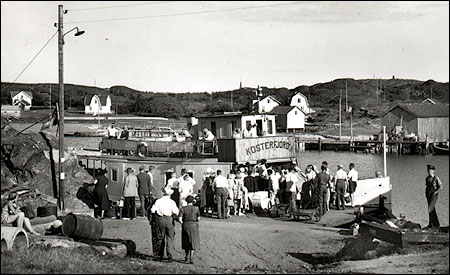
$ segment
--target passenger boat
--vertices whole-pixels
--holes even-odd
[[[190,175],[196,182],[193,193],[199,193],[203,183],[203,175],[208,167],[215,171],[220,170],[226,175],[240,164],[256,164],[258,160],[265,159],[269,166],[287,167],[290,163],[296,163],[299,156],[299,144],[297,144],[294,136],[280,135],[261,136],[253,138],[222,138],[212,141],[195,141],[191,140],[177,141],[150,141],[143,138],[149,133],[141,133],[143,136],[142,140],[136,137],[127,140],[103,138],[99,145],[102,155],[98,156],[87,156],[79,155],[79,159],[86,162],[86,166],[89,170],[89,163],[100,163],[100,168],[106,168],[108,180],[108,194],[111,201],[119,201],[126,169],[131,168],[137,171],[142,164],[147,170],[151,165],[156,168],[153,176],[155,186],[154,197],[162,197],[162,189],[166,184],[172,172],[180,175],[182,169],[186,169]],[[390,207],[390,195],[391,187],[389,177],[363,180],[358,184],[354,204],[377,208],[382,198],[384,207]],[[249,194],[249,198],[253,208],[269,210],[271,206],[268,190],[260,190]]]

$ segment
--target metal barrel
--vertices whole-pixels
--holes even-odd
[[[65,236],[70,237],[76,239],[82,239],[97,240],[101,238],[103,231],[103,225],[101,220],[94,218],[90,216],[82,215],[68,214],[63,221],[62,231]]]

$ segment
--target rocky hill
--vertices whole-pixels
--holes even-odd
[[[308,97],[312,107],[318,110],[317,115],[327,116],[327,112],[333,115],[337,114],[340,93],[342,92],[342,102],[345,103],[345,90],[347,84],[348,104],[355,109],[362,108],[372,111],[374,116],[378,116],[390,106],[398,102],[420,102],[426,98],[431,97],[441,102],[449,102],[449,83],[442,83],[431,80],[425,81],[402,79],[363,79],[357,80],[350,78],[346,79],[338,79],[328,82],[308,86],[304,85],[291,89],[261,87],[264,95],[270,94],[274,96],[284,104],[288,104],[289,99],[295,92],[301,92]],[[69,84],[65,84],[65,107],[83,112],[84,108],[84,97],[89,94],[108,94],[112,96],[113,108],[120,114],[128,114],[170,117],[194,116],[216,112],[231,111],[237,111],[248,112],[250,103],[256,98],[255,88],[246,87],[234,90],[209,93],[155,93],[147,91],[137,91],[124,86],[115,86],[108,88],[101,88]],[[51,99],[53,107],[58,101],[58,84],[38,84],[2,83],[1,100],[2,104],[11,104],[10,91],[27,90],[33,92],[33,106],[49,106],[50,98],[50,87],[52,92]],[[323,114],[322,110],[329,110]]]

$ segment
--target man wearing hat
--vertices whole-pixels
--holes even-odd
[[[435,166],[428,164],[427,167],[428,175],[426,179],[426,192],[425,190],[428,205],[429,221],[428,228],[439,228],[440,226],[435,206],[437,201],[438,196],[438,192],[442,189],[442,183],[440,179],[435,174]]]
[[[136,216],[135,201],[136,197],[138,197],[138,181],[137,177],[133,174],[134,170],[130,167],[126,169],[127,176],[125,178],[122,197],[124,197],[125,207],[125,216],[124,220],[130,220],[128,219],[134,220]]]
[[[340,202],[342,205],[342,210],[346,209],[345,208],[345,191],[347,188],[347,180],[348,174],[343,170],[343,166],[344,165],[340,164],[336,167],[338,167],[338,169],[335,174],[334,178],[336,197],[336,206],[337,210],[340,210]]]
[[[159,227],[158,238],[158,242],[162,242],[167,237],[166,246],[166,251],[169,262],[173,261],[172,260],[172,253],[174,249],[174,237],[175,233],[174,229],[173,216],[178,216],[179,210],[174,201],[169,197],[174,191],[170,187],[166,187],[163,191],[163,196],[155,202],[151,209],[151,213],[155,213],[157,218]],[[162,260],[164,252],[164,246],[161,246],[158,255],[153,256],[158,260]]]
[[[147,213],[146,212],[149,203],[151,188],[152,190],[150,175],[145,172],[145,168],[142,164],[139,168],[140,173],[137,175],[138,183],[138,193],[141,205],[142,216],[145,217]]]

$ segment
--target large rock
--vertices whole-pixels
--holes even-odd
[[[1,187],[2,193],[14,187],[22,186],[30,188],[31,193],[39,192],[50,197],[55,197],[58,195],[59,161],[59,149],[57,137],[47,133],[39,133],[21,134],[17,136],[17,131],[9,126],[7,121],[2,118],[1,145]],[[88,174],[85,169],[78,165],[78,161],[76,155],[68,153],[67,148],[65,148],[64,155],[64,161],[62,165],[65,174],[64,185],[65,213],[72,212],[92,215],[93,211],[85,204],[76,198],[76,194],[78,190],[85,182],[90,183],[94,182],[94,178]],[[35,209],[39,206],[45,206],[49,205],[48,200],[39,199],[39,196],[24,197],[26,203]]]

